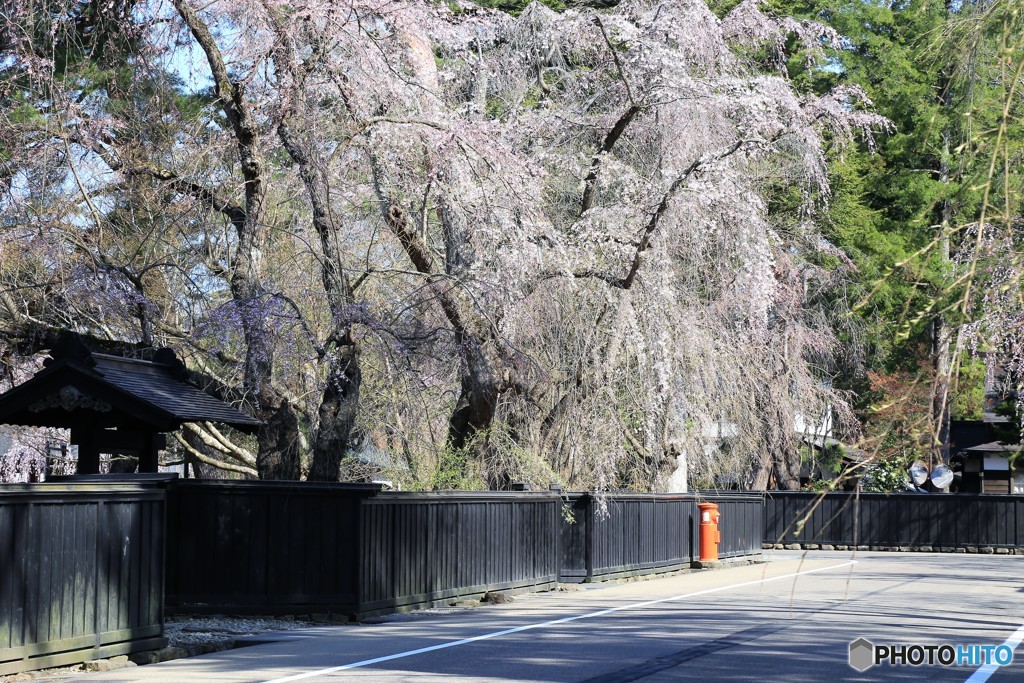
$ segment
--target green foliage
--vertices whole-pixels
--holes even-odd
[[[561,506],[561,516],[564,522],[568,524],[575,524],[577,520],[576,519],[573,507],[569,502],[564,502]]]
[[[474,0],[474,3],[490,9],[497,9],[506,12],[515,16],[521,13],[528,6],[535,0]],[[564,11],[572,2],[567,3],[560,0],[539,0],[542,4],[556,11]]]
[[[908,469],[915,459],[914,457],[893,457],[880,460],[867,469],[861,479],[864,491],[871,492],[887,493],[905,490],[905,485],[909,480]]]
[[[1007,422],[993,424],[993,431],[998,441],[1005,444],[1020,444],[1022,435],[1021,431],[1020,416],[1018,410],[1018,403],[1016,399],[1012,398],[1006,398],[999,402],[996,407],[994,412],[998,415],[1007,418]]]
[[[486,490],[487,486],[480,475],[475,472],[473,465],[477,461],[471,445],[459,450],[447,449],[440,454],[436,466],[431,473],[429,488],[433,490]]]
[[[953,420],[981,420],[984,412],[985,394],[984,390],[986,371],[984,358],[972,357],[965,354],[959,365],[958,383],[953,387],[950,413]]]
[[[1011,3],[949,3],[924,0],[884,3],[867,0],[769,0],[763,4],[769,11],[824,22],[846,37],[847,43],[825,65],[809,69],[801,53],[792,44],[787,65],[794,82],[807,92],[821,93],[840,83],[861,86],[879,111],[895,124],[892,134],[880,137],[876,151],[865,146],[830,150],[831,198],[824,216],[828,238],[850,255],[858,269],[851,291],[856,317],[867,333],[867,369],[919,383],[921,362],[933,363],[931,327],[939,311],[949,326],[967,321],[968,306],[959,304],[967,282],[953,277],[950,256],[964,239],[964,228],[986,214],[993,221],[1015,214],[1022,182],[1014,160],[1022,158],[1022,114],[1011,105],[1011,117],[1002,116],[1015,48],[1021,46],[1021,16]],[[963,354],[955,360],[951,412],[954,419],[974,419],[982,413],[984,361]],[[900,430],[868,429],[871,439],[886,452],[918,452],[917,428],[908,430],[904,419]],[[837,378],[837,384],[860,393],[864,419],[872,420],[870,389],[856,371]],[[739,3],[735,0],[709,0],[709,5],[721,17]],[[926,399],[916,388],[906,384],[904,393]],[[983,289],[984,272],[969,281]],[[888,442],[907,438],[902,445]]]
[[[806,491],[822,492],[831,491],[836,489],[836,483],[834,480],[822,479],[815,479],[810,481],[800,489]]]
[[[834,490],[841,483],[837,479],[843,468],[843,457],[845,452],[841,444],[835,443],[829,443],[823,448],[818,448],[805,445],[800,448],[801,463],[807,463],[810,474],[810,481],[804,488],[805,490],[822,491]]]
[[[853,251],[869,298],[860,310],[876,327],[876,362],[889,369],[915,367],[915,350],[925,332],[923,323],[915,323],[944,288],[948,269],[937,249],[915,256],[938,236],[942,199],[953,190],[942,179],[943,132],[949,115],[938,91],[941,82],[940,65],[924,56],[927,38],[942,25],[944,9],[938,3],[914,2],[888,7],[872,2],[813,3],[819,15],[850,40],[850,45],[837,56],[841,69],[827,77],[863,86],[879,111],[894,123],[894,133],[881,138],[875,154],[864,148],[846,151],[832,164],[837,196],[829,215],[839,245]]]
[[[36,125],[42,126],[46,124],[46,118],[39,111],[36,107],[29,103],[25,102],[21,96],[17,96],[14,98],[17,103],[12,105],[6,112],[10,122],[14,124],[27,126]]]

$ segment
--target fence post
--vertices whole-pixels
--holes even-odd
[[[583,494],[586,502],[585,513],[586,526],[584,530],[585,548],[585,576],[588,583],[594,581],[594,544],[595,508],[593,495],[588,494]]]

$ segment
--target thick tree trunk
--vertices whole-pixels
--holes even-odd
[[[766,486],[771,483],[768,479],[773,476],[775,487],[780,490],[799,490],[801,464],[799,444],[794,429],[794,416],[770,394],[774,391],[788,391],[789,379],[784,371],[777,369],[755,391],[755,403],[761,423],[762,435],[761,442],[768,453],[763,454],[755,467],[756,484]]]
[[[771,479],[772,465],[770,457],[766,452],[758,461],[755,465],[748,490],[759,491],[763,491],[768,489]]]
[[[327,380],[323,391],[318,413],[318,426],[308,479],[315,481],[337,481],[341,462],[349,447],[351,434],[357,416],[361,378],[356,344],[347,336],[330,357]]]
[[[319,481],[337,481],[341,462],[347,452],[358,409],[361,380],[358,345],[353,338],[349,312],[354,300],[353,289],[342,267],[342,256],[338,244],[338,232],[331,215],[329,187],[323,161],[314,158],[310,152],[314,147],[312,141],[294,131],[287,121],[278,128],[279,136],[298,169],[312,207],[312,223],[318,235],[323,256],[321,263],[321,276],[332,317],[332,327],[321,358],[327,360],[328,372],[318,411],[318,422],[308,479]]]
[[[257,459],[257,470],[261,480],[298,480],[301,474],[299,455],[299,424],[296,412],[289,402],[268,389],[260,394],[261,405],[256,415],[264,422],[257,435],[258,448]]]
[[[497,351],[498,340],[489,322],[480,315],[465,292],[444,282],[431,285],[437,300],[454,333],[463,357],[460,370],[460,394],[449,420],[449,431],[444,450],[453,464],[468,456],[486,464],[487,444],[486,434],[493,424],[499,397],[507,387],[503,379],[506,368]],[[390,193],[388,179],[380,166],[375,164],[374,170],[378,195],[381,200],[382,212],[388,227],[402,245],[410,261],[418,272],[431,277],[459,275],[467,265],[465,233],[457,224],[452,213],[445,210],[439,212],[444,228],[446,259],[444,273],[438,270],[430,250],[413,226],[408,213]],[[500,487],[505,477],[488,469],[488,482]],[[472,447],[472,452],[467,452],[466,447]]]
[[[433,292],[454,334],[463,357],[460,369],[460,394],[450,417],[444,458],[451,458],[449,463],[442,462],[442,471],[455,464],[465,468],[468,458],[486,464],[488,433],[493,424],[500,394],[507,389],[505,378],[507,367],[499,355],[497,333],[476,307],[470,296],[459,286],[452,287],[451,282],[461,280],[468,275],[474,258],[470,230],[462,213],[447,195],[437,196],[437,217],[442,227],[445,252],[443,262],[438,264],[416,226],[426,224],[422,209],[413,209],[414,220],[395,191],[388,173],[375,157],[370,157],[375,186],[385,222],[401,244],[411,262],[418,272],[431,278]],[[424,96],[419,103],[425,114],[430,115],[436,107],[436,94],[440,92],[436,66],[429,38],[409,29],[398,34],[409,46],[408,56],[414,78],[430,96]],[[476,76],[476,107],[482,107],[486,92],[486,66],[481,57]],[[501,488],[506,477],[486,466],[489,485]]]
[[[227,211],[237,234],[237,245],[231,270],[231,289],[234,301],[243,311],[243,331],[246,344],[244,383],[246,391],[256,404],[255,414],[263,423],[258,433],[257,469],[262,479],[298,479],[300,475],[298,417],[292,405],[271,387],[274,361],[273,351],[263,309],[267,303],[267,293],[264,287],[263,255],[267,246],[268,228],[265,219],[266,182],[259,136],[259,122],[251,104],[245,96],[243,84],[233,80],[222,53],[210,28],[186,0],[171,1],[206,57],[216,93],[235,140],[244,187],[245,205]]]
[[[493,326],[486,321],[465,296],[452,300],[459,309],[459,315],[449,321],[460,323],[455,332],[462,357],[460,367],[460,395],[449,421],[449,430],[446,448],[449,452],[463,452],[484,466],[489,489],[506,489],[511,479],[505,472],[499,471],[488,460],[490,436],[500,395],[507,388],[500,378],[507,367],[498,354],[499,340]],[[444,265],[446,275],[461,280],[468,278],[475,258],[471,245],[471,231],[461,211],[446,197],[439,197],[437,213],[442,225],[446,256]]]
[[[800,458],[798,450],[791,448],[784,448],[774,453],[774,469],[776,476],[776,487],[780,490],[800,490]]]
[[[951,341],[952,330],[945,317],[940,314],[933,319],[931,346],[933,368],[935,376],[934,381],[931,416],[932,420],[932,440],[929,458],[929,468],[948,462],[950,439],[950,402],[949,387],[952,370]],[[942,135],[943,150],[939,160],[939,180],[946,188],[947,198],[941,203],[940,228],[940,256],[944,263],[950,263],[950,234],[954,213],[953,201],[948,198],[951,175],[949,160],[953,143],[951,126],[947,119]],[[947,113],[951,111],[953,104],[951,74],[944,72],[940,80],[940,91],[941,105]],[[951,18],[955,11],[954,3],[948,0],[945,4],[947,21]]]
[[[938,316],[933,322],[932,327],[933,359],[935,376],[932,403],[933,439],[929,470],[940,464],[947,463],[949,458],[950,430],[950,389],[949,382],[952,369],[951,354],[951,329],[942,316]]]
[[[449,429],[445,448],[448,453],[464,455],[477,462],[485,462],[489,444],[489,431],[492,426],[501,389],[500,383],[495,375],[493,361],[488,359],[485,351],[478,346],[476,340],[464,340],[462,348],[464,356],[462,367],[459,398],[449,420]],[[507,488],[508,477],[487,467],[488,488]]]

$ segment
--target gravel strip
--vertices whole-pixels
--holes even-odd
[[[189,656],[193,656],[216,650],[232,647],[235,639],[242,636],[249,636],[267,632],[297,630],[308,628],[319,625],[311,622],[291,619],[207,616],[205,617],[172,617],[166,622],[164,635],[169,639],[168,647],[177,647],[186,650]]]
[[[267,632],[296,630],[319,626],[324,624],[292,619],[231,617],[225,616],[206,616],[202,617],[171,617],[166,621],[164,635],[169,639],[168,648],[179,648],[191,656],[233,648],[237,637],[256,635]],[[19,683],[25,681],[66,681],[87,673],[83,665],[76,665],[0,676],[0,683]]]

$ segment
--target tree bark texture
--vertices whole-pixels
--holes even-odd
[[[229,282],[233,297],[242,312],[242,324],[246,347],[244,366],[244,384],[248,394],[255,399],[254,413],[262,422],[258,435],[259,450],[257,468],[262,479],[298,479],[300,470],[299,463],[298,419],[293,406],[271,387],[274,359],[270,333],[262,309],[267,303],[268,296],[264,286],[263,256],[267,246],[268,231],[265,219],[266,188],[264,162],[260,149],[259,126],[255,112],[245,96],[243,85],[232,80],[220,49],[208,26],[185,0],[172,0],[176,9],[205,55],[222,109],[233,133],[238,153],[244,186],[244,211],[236,212],[232,222],[238,238]]]
[[[354,299],[351,285],[343,270],[337,230],[332,218],[326,169],[308,152],[312,145],[285,122],[279,128],[279,135],[291,158],[296,164],[312,208],[312,221],[322,249],[321,274],[331,314],[331,326],[325,346],[327,361],[327,376],[318,411],[318,421],[308,479],[318,481],[337,481],[341,462],[349,448],[351,434],[357,416],[361,378],[358,346],[353,336],[349,312]]]

